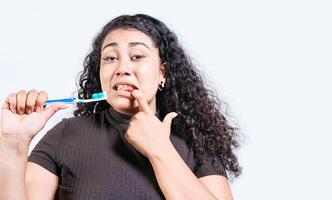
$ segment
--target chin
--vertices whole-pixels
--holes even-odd
[[[122,113],[128,114],[132,114],[137,112],[138,111],[138,107],[137,103],[132,100],[128,99],[119,99],[115,100],[113,99],[112,101],[108,100],[108,103],[116,110]]]

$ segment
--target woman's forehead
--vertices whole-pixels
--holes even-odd
[[[155,46],[152,40],[149,36],[142,32],[136,29],[117,29],[108,33],[103,42],[102,49],[107,45],[111,43],[119,45],[123,45],[123,44],[127,45],[132,44],[140,44],[140,43],[144,44],[149,48],[155,48]]]

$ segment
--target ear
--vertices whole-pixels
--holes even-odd
[[[160,67],[160,75],[159,82],[163,81],[165,84],[166,76],[166,65],[165,67],[166,63],[165,62],[161,64]]]

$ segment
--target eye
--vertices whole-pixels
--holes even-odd
[[[131,57],[132,60],[137,61],[141,60],[145,57],[142,55],[135,55]]]
[[[105,61],[113,62],[117,60],[119,58],[112,56],[109,56],[101,58]]]

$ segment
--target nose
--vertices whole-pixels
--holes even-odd
[[[132,68],[130,64],[131,63],[125,60],[120,60],[119,66],[118,67],[115,73],[117,77],[118,76],[128,76],[132,75],[133,71],[132,73]]]

